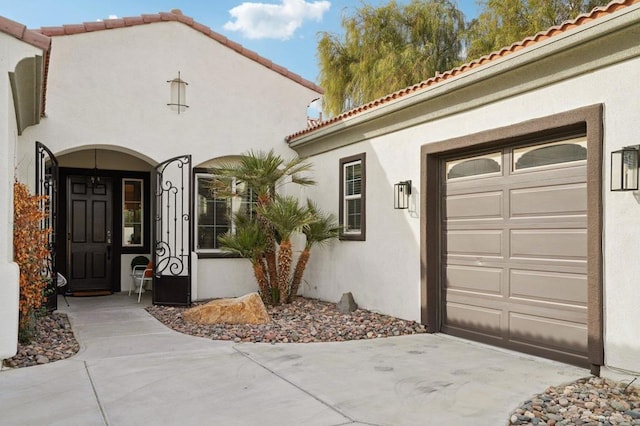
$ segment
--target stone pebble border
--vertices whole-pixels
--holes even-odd
[[[616,382],[602,378],[594,377],[588,377],[565,385],[549,387],[542,393],[535,396],[514,411],[509,420],[511,425],[587,426],[633,426],[640,425],[640,388],[634,387],[632,381],[626,382]]]
[[[76,339],[66,314],[58,313],[54,312],[45,316],[39,317],[37,321],[36,328],[37,337],[28,345],[18,344],[17,354],[13,358],[5,359],[2,363],[2,368],[20,368],[44,364],[68,358],[76,354],[79,349],[79,345]]]
[[[367,339],[414,334],[426,332],[425,326],[416,322],[403,320],[360,309],[347,314],[339,313],[336,304],[313,299],[299,297],[291,303],[278,306],[265,306],[272,322],[262,325],[234,325],[220,324],[204,325],[185,321],[182,314],[186,308],[177,307],[151,306],[147,308],[148,312],[165,325],[179,332],[200,337],[226,341],[264,343],[297,343],[330,342]],[[203,301],[195,304],[207,303]]]

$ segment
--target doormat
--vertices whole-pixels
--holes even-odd
[[[110,291],[105,290],[101,291],[79,291],[73,292],[70,294],[74,297],[82,297],[103,296],[110,295],[113,293]]]

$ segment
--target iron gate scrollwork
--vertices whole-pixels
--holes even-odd
[[[183,155],[168,160],[158,165],[154,170],[154,194],[153,259],[154,265],[153,288],[153,304],[188,306],[191,302],[191,220],[192,216],[191,183],[192,176],[191,155]]]
[[[41,229],[51,229],[48,237],[47,246],[49,254],[44,266],[44,273],[49,281],[46,290],[46,295],[47,299],[46,304],[48,310],[52,311],[57,309],[57,287],[58,279],[56,259],[56,236],[58,204],[58,161],[51,151],[41,142],[36,141],[35,163],[36,175],[36,195],[45,196],[40,202],[40,209],[44,212],[44,216],[41,222]]]

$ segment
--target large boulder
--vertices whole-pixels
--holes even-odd
[[[187,321],[203,324],[265,324],[269,322],[270,318],[262,301],[258,293],[252,293],[236,298],[220,299],[214,300],[206,304],[197,306],[184,311],[183,318]]]

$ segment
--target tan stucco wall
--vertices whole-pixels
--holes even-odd
[[[338,164],[340,158],[364,152],[367,156],[367,241],[338,242],[327,248],[314,250],[305,279],[304,291],[308,296],[337,301],[343,292],[351,291],[360,306],[407,319],[420,320],[420,234],[419,219],[422,194],[414,190],[412,202],[416,209],[393,210],[393,184],[411,179],[415,190],[420,189],[420,146],[548,116],[596,104],[604,104],[604,147],[602,169],[603,182],[604,322],[605,363],[608,368],[640,371],[640,345],[637,332],[640,315],[637,296],[640,262],[635,261],[640,239],[640,199],[637,194],[609,192],[610,152],[628,145],[637,145],[637,136],[640,132],[637,104],[640,88],[636,83],[640,77],[640,7],[634,5],[618,15],[538,44],[532,49],[521,51],[486,67],[467,73],[424,91],[369,111],[293,141],[300,153],[312,155],[318,185],[306,191],[324,210],[338,214]]]
[[[3,33],[0,33],[0,188],[0,244],[0,309],[0,359],[14,355],[17,347],[18,302],[19,292],[19,268],[13,261],[13,185],[15,177],[15,155],[19,141],[13,100],[11,88],[9,83],[8,72],[13,72],[17,63],[24,58],[42,55],[42,51],[34,47]]]

